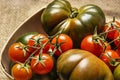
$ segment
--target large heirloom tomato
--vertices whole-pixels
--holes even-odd
[[[105,16],[102,10],[98,6],[91,4],[89,4],[85,5],[78,9],[76,8],[72,8],[70,3],[66,0],[55,0],[49,4],[45,9],[42,14],[41,19],[41,21],[43,25],[44,30],[50,35],[54,35],[55,33],[60,32],[68,34],[73,40],[74,44],[75,47],[79,47],[79,45],[78,45],[84,36],[89,35],[87,34],[92,34],[94,32],[94,28],[97,27],[98,33],[102,31],[105,23]]]
[[[87,51],[78,49],[73,49],[69,50],[65,52],[63,53],[65,54],[60,55],[60,56],[57,61],[57,71],[59,76],[61,80],[114,80],[113,76],[111,71],[105,63],[91,53]]]

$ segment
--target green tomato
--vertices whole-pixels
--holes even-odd
[[[115,69],[113,72],[114,79],[116,80],[120,80],[120,63]]]
[[[20,42],[24,44],[25,45],[27,45],[30,38],[35,35],[39,33],[37,32],[28,32],[24,34],[23,34],[18,38],[16,42]]]

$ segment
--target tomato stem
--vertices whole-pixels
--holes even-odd
[[[70,18],[74,18],[77,17],[78,13],[78,9],[76,8],[72,8],[72,11],[70,15]]]

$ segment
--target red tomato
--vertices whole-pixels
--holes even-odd
[[[11,72],[11,73],[15,80],[30,80],[32,77],[32,71],[29,65],[26,65],[19,63],[20,64],[16,64],[12,67]]]
[[[117,52],[120,57],[120,49],[116,49],[115,51]]]
[[[116,31],[114,35],[114,43],[119,50],[120,52],[120,38],[119,40],[120,36],[120,32],[118,31]],[[115,39],[116,39],[116,40],[115,41]]]
[[[51,43],[55,45],[56,46],[51,47],[54,49],[57,48],[56,52],[55,50],[55,55],[58,56],[59,56],[64,52],[68,50],[73,48],[73,44],[72,40],[68,35],[64,34],[60,34],[56,36],[52,39]]]
[[[46,43],[50,40],[48,38],[47,36],[45,36],[44,34],[38,34],[34,36],[28,41],[28,45],[32,47],[33,51],[35,51],[37,48],[43,47],[43,45],[45,45],[44,48],[41,49],[44,51],[42,53],[47,53],[49,49],[50,45],[49,43],[47,44]],[[36,52],[36,54],[39,54],[39,50]],[[35,47],[37,47],[35,48]],[[45,44],[46,44],[46,45]]]
[[[90,51],[92,53],[97,56],[100,56],[101,54],[104,50],[104,45],[102,46],[98,44],[94,43],[93,39],[93,35],[89,35],[85,37],[82,41],[80,45],[80,48],[84,50]],[[109,45],[105,48],[107,49],[111,49],[111,46]],[[104,44],[109,44],[107,42]]]
[[[22,63],[29,57],[30,53],[26,46],[23,44],[19,42],[20,43],[14,43],[9,47],[8,54],[10,58],[13,62],[22,62]]]
[[[120,58],[120,57],[116,51],[112,50],[107,50],[103,53],[102,54],[100,57],[100,59],[104,61],[109,67],[112,71],[114,70],[116,66],[115,62],[116,62],[118,61],[114,59]]]
[[[32,57],[31,63],[31,67],[34,73],[39,74],[41,75],[46,74],[50,72],[51,72],[52,68],[53,70],[54,63],[53,58],[48,54],[42,54],[40,58],[39,55],[36,55],[33,59]]]
[[[112,21],[110,22],[109,22],[105,25],[104,30],[104,32],[108,31],[107,35],[107,39],[108,38],[112,40],[114,39],[114,35],[117,30],[114,28],[120,28],[120,23],[117,21]],[[114,29],[115,29],[115,30],[114,31]]]

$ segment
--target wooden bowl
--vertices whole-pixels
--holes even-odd
[[[1,52],[2,56],[1,54],[1,63],[3,72],[8,76],[8,78],[13,80],[13,78],[10,74],[10,67],[11,61],[7,53],[8,53],[8,49],[12,43],[14,43],[20,35],[28,32],[39,32],[45,34],[45,33],[41,26],[41,20],[40,22],[41,13],[42,13],[44,8],[41,9],[34,15],[23,22],[12,34],[4,46]]]

